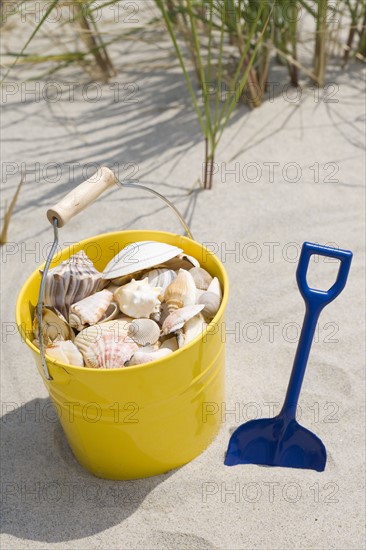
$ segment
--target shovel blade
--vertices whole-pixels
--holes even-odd
[[[287,423],[280,416],[270,419],[252,420],[240,426],[231,436],[225,460],[225,465],[232,466],[239,464],[253,464],[308,469],[324,471],[326,462],[326,450],[324,444],[315,434],[298,424],[295,419]]]

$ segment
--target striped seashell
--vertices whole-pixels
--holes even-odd
[[[205,305],[199,304],[183,307],[185,308],[178,309],[169,314],[165,320],[162,326],[162,334],[165,335],[175,332],[183,327],[186,322],[193,317],[202,311]]]
[[[127,246],[116,255],[107,265],[103,272],[103,279],[114,279],[131,274],[139,272],[142,270],[156,266],[167,261],[181,253],[182,249],[168,244],[156,241],[138,241]]]
[[[88,325],[92,325],[97,323],[104,318],[108,316],[107,312],[112,303],[113,297],[113,293],[106,289],[105,289],[87,297],[71,306],[69,312],[69,320],[70,326],[80,331]],[[118,309],[112,306],[112,310],[109,315],[118,314]]]
[[[55,341],[53,344],[46,347],[45,350],[46,355],[55,360],[65,364],[70,365],[82,367],[84,366],[83,356],[82,355],[74,343],[70,340],[62,340],[60,341]]]
[[[130,360],[132,356],[138,348],[138,345],[130,339],[120,338],[116,338],[112,332],[104,332],[96,342],[87,344],[84,342],[75,342],[83,356],[86,367],[98,369],[111,369],[124,367],[125,363]]]
[[[175,310],[187,306],[195,304],[196,300],[196,288],[194,280],[191,274],[187,271],[183,269],[180,269],[177,276],[174,280],[166,289],[164,296],[164,300],[170,313]]]
[[[207,290],[213,278],[212,277],[206,270],[200,267],[194,267],[189,271],[193,278],[195,282],[196,288],[202,290]]]
[[[150,271],[146,274],[149,284],[154,287],[160,287],[162,290],[162,298],[166,289],[169,285],[177,276],[176,272],[173,270],[165,268],[158,268]]]
[[[44,297],[44,301],[45,305],[54,307],[67,319],[71,305],[100,290],[107,284],[102,278],[102,274],[95,268],[93,263],[87,256],[84,251],[80,251],[54,268],[48,271],[46,278]]]
[[[142,346],[155,344],[159,340],[160,332],[160,327],[156,322],[151,319],[141,318],[143,319],[135,319],[129,326],[128,335],[133,341]]]

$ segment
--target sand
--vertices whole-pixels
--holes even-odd
[[[115,101],[115,90],[108,85],[98,88],[102,97],[93,102],[85,100],[86,88],[77,88],[72,101],[66,92],[55,102],[43,100],[44,84],[40,84],[40,101],[25,96],[25,85],[17,89],[4,106],[2,204],[12,196],[23,163],[29,172],[10,226],[8,245],[2,248],[2,454],[3,524],[2,547],[8,549],[173,549],[359,549],[364,547],[364,291],[365,243],[364,220],[364,111],[361,70],[357,65],[341,76],[335,73],[336,87],[331,97],[319,98],[309,89],[295,102],[291,92],[279,94],[256,111],[235,113],[218,151],[217,171],[213,191],[200,193],[195,183],[201,172],[203,147],[197,124],[179,70],[151,70],[147,63],[145,68],[128,68],[117,80],[121,94],[129,81],[137,83],[136,102]],[[202,455],[182,468],[154,478],[127,482],[102,481],[91,476],[78,465],[50,408],[48,397],[29,350],[16,333],[14,311],[17,294],[27,277],[43,260],[53,236],[45,215],[46,209],[94,170],[89,163],[101,163],[119,170],[120,176],[137,178],[172,199],[188,220],[195,238],[213,247],[229,272],[231,290],[226,322],[227,368],[227,401],[218,408],[224,422],[217,438]],[[300,398],[300,421],[322,439],[329,455],[325,472],[246,466],[224,468],[223,459],[231,431],[247,419],[277,413],[287,385],[304,310],[294,277],[300,248],[305,240],[352,249],[354,258],[347,287],[337,300],[323,311]],[[64,244],[102,232],[133,227],[180,231],[178,223],[160,203],[139,191],[112,191],[63,229],[60,238]],[[334,264],[318,262],[311,277],[323,285],[335,277]]]

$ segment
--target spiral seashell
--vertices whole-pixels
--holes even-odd
[[[153,361],[167,356],[173,352],[167,348],[155,350],[152,346],[146,346],[136,351],[126,366],[134,366],[139,365]]]
[[[71,305],[69,312],[69,320],[70,326],[80,331],[86,326],[95,324],[105,317],[108,309],[111,305],[113,298],[113,293],[106,289],[105,289]]]
[[[202,290],[207,290],[213,278],[212,277],[206,270],[200,267],[195,267],[191,269],[190,268],[189,272],[192,276],[195,282],[196,288]]]
[[[185,308],[178,309],[169,314],[165,320],[162,326],[162,334],[166,335],[176,331],[182,328],[187,321],[199,313],[203,310],[204,306],[203,304],[199,304],[183,307]]]
[[[183,269],[180,269],[176,278],[167,288],[164,295],[164,300],[170,313],[175,310],[183,307],[195,304],[196,300],[196,288],[194,280],[191,274],[187,271]]]
[[[142,346],[155,344],[159,340],[160,332],[160,327],[156,322],[151,319],[142,318],[134,320],[129,326],[128,335],[133,341]]]
[[[203,315],[209,319],[212,319],[216,314],[220,306],[222,298],[221,288],[218,280],[215,276],[208,288],[200,297],[197,303],[205,305],[202,311]]]
[[[200,264],[198,260],[192,256],[181,253],[170,260],[165,262],[160,267],[165,267],[171,269],[175,271],[182,269],[189,270],[194,267],[200,267]]]
[[[132,356],[138,348],[138,345],[129,338],[117,338],[113,332],[105,332],[93,343],[88,343],[84,340],[75,342],[79,350],[82,354],[85,362],[85,366],[91,368],[111,369],[124,367],[125,363],[130,360]]]
[[[104,321],[100,323],[86,327],[75,337],[74,343],[78,346],[85,346],[97,342],[103,334],[112,333],[116,341],[128,339],[128,330],[133,319],[129,317],[125,317],[118,319],[108,321]]]
[[[122,313],[135,318],[148,318],[154,312],[158,311],[160,304],[159,296],[161,293],[161,287],[156,287],[154,288],[149,285],[147,277],[140,281],[132,280],[131,282],[119,288],[114,294],[115,299],[117,302]]]
[[[82,367],[84,366],[83,356],[75,345],[71,340],[59,340],[61,341],[56,341],[51,345],[47,346],[45,349],[45,353],[51,358],[63,363],[70,365]]]
[[[140,241],[130,244],[123,249],[109,262],[103,272],[103,279],[114,279],[139,272],[145,269],[156,266],[167,261],[181,253],[182,249],[168,244],[156,241]]]
[[[42,332],[44,344],[46,346],[50,345],[58,341],[74,340],[74,334],[70,326],[62,314],[53,307],[43,306],[42,309]],[[33,327],[34,339],[33,343],[39,347],[38,334],[38,322],[37,307],[34,312]]]
[[[175,271],[170,269],[164,268],[158,268],[150,271],[146,274],[148,279],[149,284],[154,287],[160,287],[162,290],[162,294],[161,299],[164,294],[166,289],[169,285],[176,277],[177,275]]]
[[[107,283],[102,278],[102,274],[95,268],[93,263],[87,256],[84,251],[80,251],[54,268],[48,271],[46,278],[44,298],[45,305],[54,307],[66,318],[68,318],[69,308],[72,304],[102,289]]]

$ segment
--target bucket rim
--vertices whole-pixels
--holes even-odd
[[[219,268],[222,279],[222,299],[219,309],[214,317],[203,331],[190,342],[183,347],[164,357],[139,365],[134,365],[127,367],[121,367],[110,369],[98,369],[82,366],[84,367],[63,363],[50,357],[46,354],[47,363],[53,367],[60,367],[66,370],[69,374],[74,371],[79,372],[95,372],[107,373],[126,372],[144,369],[153,368],[158,364],[163,364],[171,360],[171,354],[177,356],[183,353],[196,344],[196,342],[210,334],[210,330],[217,324],[217,320],[221,317],[227,306],[229,290],[229,281],[227,273],[220,259],[210,250],[200,242],[180,234],[158,230],[136,230],[135,229],[102,233],[73,243],[73,253],[83,249],[83,247],[93,239],[115,236],[131,233],[138,234],[144,234],[149,233],[162,236],[167,235],[171,237],[178,237],[183,240],[191,242],[206,250],[209,255],[213,257]],[[21,305],[26,291],[36,275],[43,269],[45,262],[35,269],[27,278],[20,290],[16,302],[16,321],[19,332],[24,341],[30,349],[40,356],[40,351],[38,347],[34,345],[27,335],[26,331],[23,332],[22,327]],[[60,258],[68,248],[66,247],[59,252]],[[62,260],[61,260],[55,264],[58,265]]]

